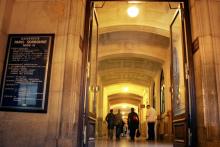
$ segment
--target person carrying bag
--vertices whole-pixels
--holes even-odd
[[[136,135],[136,131],[139,127],[139,119],[138,114],[134,112],[134,108],[131,108],[131,111],[128,115],[128,129],[130,130],[130,134],[129,134],[132,142],[133,141],[134,141]]]

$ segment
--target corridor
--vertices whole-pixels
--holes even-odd
[[[145,138],[138,139],[134,142],[130,142],[128,138],[123,138],[119,141],[114,141],[116,140],[110,141],[109,141],[106,139],[101,139],[96,141],[96,147],[171,147],[174,146],[170,143],[158,142],[154,141],[156,142],[150,141],[148,142],[143,139]]]
[[[220,147],[220,28],[220,0],[0,0],[0,147]],[[128,133],[131,128],[129,114],[134,110],[138,117],[132,117],[134,124],[139,123],[138,128],[141,135],[135,142],[129,142]],[[128,137],[122,137],[120,141],[115,140],[107,141],[108,129],[114,127],[114,134],[116,126]],[[153,136],[148,134],[148,130],[152,133],[158,141],[146,141],[144,137]],[[112,109],[111,120],[105,119]]]

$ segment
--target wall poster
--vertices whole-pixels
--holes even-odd
[[[5,59],[2,81],[1,82],[0,110],[5,111],[10,111],[33,112],[40,112],[47,113],[48,98],[48,94],[49,88],[51,67],[53,47],[54,41],[54,34],[10,34],[8,37],[7,51]]]

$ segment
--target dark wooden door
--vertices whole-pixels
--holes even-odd
[[[85,40],[86,45],[85,50],[86,48],[86,61],[85,66],[86,66],[84,82],[85,86],[84,95],[83,125],[83,133],[82,131],[83,137],[83,147],[95,147],[96,129],[96,97],[98,88],[97,87],[97,66],[98,46],[98,23],[93,3],[88,3],[89,11],[88,15],[89,18],[87,23],[89,29],[88,29],[86,34],[87,36],[87,40]]]
[[[172,105],[173,127],[173,135],[174,147],[185,147],[190,146],[190,134],[188,133],[190,130],[188,118],[189,114],[189,102],[188,79],[189,77],[188,72],[187,45],[185,21],[183,5],[181,4],[180,4],[178,9],[177,10],[173,20],[170,26],[171,38],[171,58],[172,62],[171,67],[171,79],[172,87],[171,85],[172,99]]]

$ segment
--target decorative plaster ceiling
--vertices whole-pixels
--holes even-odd
[[[144,55],[151,59],[153,58],[159,62],[164,62],[166,59],[167,52],[169,47],[170,41],[168,37],[163,36],[156,34],[146,32],[134,31],[119,31],[115,32],[107,33],[99,35],[99,60],[101,60],[107,56],[111,55],[124,54],[134,54]]]
[[[102,34],[99,35],[99,43],[101,43],[101,45],[105,45],[114,43],[115,44],[121,43],[125,44],[130,43],[137,45],[141,44],[151,46],[155,46],[161,48],[167,49],[169,46],[169,38],[167,37],[152,33],[145,32],[141,31],[116,31],[118,32],[114,32]]]
[[[138,102],[136,103],[140,103],[142,99],[142,97],[138,95],[130,93],[123,93],[119,94],[113,94],[108,96],[109,101],[115,102],[113,101],[118,100],[120,100],[122,104],[126,99],[132,99],[136,101]]]
[[[161,63],[151,60],[142,58],[132,57],[118,57],[114,58],[107,59],[100,61],[98,66],[99,74],[103,83],[103,85],[108,85],[116,83],[132,83],[141,85],[145,86],[149,86],[156,73],[161,70]]]
[[[177,9],[171,9],[169,7],[176,8],[178,3],[158,2],[149,2],[131,3],[123,1],[119,2],[107,1],[109,2],[97,2],[95,3],[99,28],[99,46],[98,61],[99,59],[98,69],[102,84],[105,86],[122,83],[131,83],[144,86],[145,87],[149,87],[154,77],[162,68],[164,61],[166,61],[169,54],[170,42],[170,25]],[[127,14],[127,8],[134,5],[140,9],[140,12],[138,16],[134,18],[129,17]]]
[[[154,33],[166,36],[169,36],[169,27],[173,18],[174,14],[176,10],[174,9],[170,9],[169,4],[173,7],[177,7],[178,3],[164,2],[148,2],[132,3],[121,1],[122,2],[116,1],[118,2],[104,2],[104,6],[102,2],[96,2],[96,7],[97,15],[99,23],[100,33],[112,32],[116,31],[114,29],[120,30],[121,29],[125,30],[125,29],[129,30],[129,29],[137,31],[143,30]],[[127,8],[131,6],[135,6],[139,8],[140,12],[138,16],[134,18],[128,17],[127,12]]]

